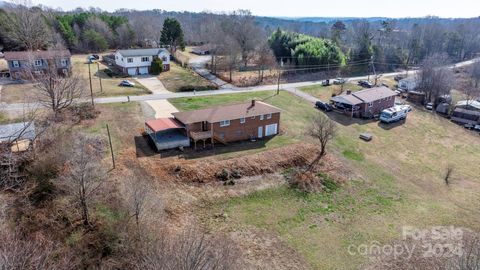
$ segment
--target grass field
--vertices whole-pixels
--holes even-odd
[[[180,67],[178,64],[171,62],[170,70],[166,72],[162,72],[158,77],[169,91],[176,92],[180,91],[182,87],[190,86],[195,88],[196,87],[206,87],[214,90],[215,86],[209,82],[209,81],[190,70]]]
[[[135,87],[122,87],[118,86],[120,82],[125,79],[119,78],[112,78],[106,75],[102,70],[108,67],[99,62],[99,67],[96,63],[90,64],[90,71],[92,75],[92,88],[95,96],[100,96],[139,95],[150,94],[151,92],[143,86],[135,81],[134,79],[129,78],[127,79],[133,81],[136,83]],[[89,90],[89,84],[88,65],[86,61],[87,55],[72,55],[73,72],[83,77],[85,83],[85,87]],[[100,86],[100,82],[99,78],[103,79],[102,80],[102,89]]]
[[[319,84],[315,85],[298,88],[302,91],[318,98],[322,100],[323,101],[329,101],[332,96],[332,94],[334,94],[338,95],[342,93],[342,87],[341,85],[337,85],[323,86]],[[355,83],[346,83],[342,86],[344,91],[348,90],[355,91],[362,90],[363,88]]]
[[[372,241],[386,243],[399,239],[402,226],[406,225],[420,227],[443,225],[453,225],[479,229],[478,219],[480,212],[478,206],[480,186],[478,176],[480,172],[480,138],[443,118],[422,110],[414,110],[405,123],[385,126],[378,123],[349,118],[333,113],[328,116],[338,122],[338,133],[330,147],[330,151],[345,161],[351,172],[349,182],[333,193],[305,195],[284,186],[255,192],[246,196],[229,199],[211,205],[205,210],[207,218],[202,220],[212,232],[219,231],[231,232],[236,231],[260,230],[268,234],[272,233],[297,251],[309,263],[308,268],[319,269],[355,269],[367,259],[361,255],[352,256],[348,254],[348,245],[368,244]],[[285,92],[269,98],[270,92],[253,93],[171,100],[180,109],[196,109],[225,102],[230,103],[248,100],[254,96],[283,109],[281,123],[287,137],[292,137],[290,142],[310,140],[304,136],[305,126],[313,115],[320,113],[307,103]],[[451,184],[447,186],[443,179],[447,166],[455,167]],[[357,139],[360,132],[373,133],[374,139],[368,143]],[[224,223],[213,219],[212,214],[226,211],[228,218]]]

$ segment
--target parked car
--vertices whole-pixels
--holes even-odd
[[[333,80],[333,84],[338,85],[339,85],[343,84],[347,82],[347,80],[343,78],[337,78]]]
[[[322,86],[329,86],[330,84],[330,80],[326,79],[328,80],[323,80],[322,82]]]
[[[328,112],[333,110],[332,106],[329,104],[321,101],[317,101],[315,104],[315,107],[321,110]]]
[[[431,102],[430,102],[426,104],[425,107],[427,110],[433,110],[433,108],[434,104]]]
[[[365,80],[362,80],[358,82],[358,86],[359,85],[366,88],[372,88],[373,86],[374,85],[370,82]]]
[[[136,84],[128,80],[124,80],[120,82],[119,86],[126,87],[134,87],[135,85]]]
[[[0,58],[4,58],[4,53],[2,52],[0,52]]]
[[[91,55],[95,60],[99,60],[100,58],[100,56],[96,54],[93,54]]]

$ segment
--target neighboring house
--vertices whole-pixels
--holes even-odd
[[[59,74],[69,75],[71,72],[71,55],[69,50],[50,50],[48,51],[19,51],[5,52],[5,60],[7,61],[11,79],[21,79],[25,77],[26,72],[33,72],[33,75],[40,75],[50,68],[54,67]]]
[[[210,53],[209,49],[206,49],[208,48],[201,46],[203,47],[197,47],[192,49],[191,52],[192,53],[198,55],[209,55]]]
[[[457,102],[455,109],[453,111],[450,119],[454,122],[459,124],[463,124],[480,125],[480,102],[475,100],[465,100]]]
[[[480,111],[480,101],[474,100],[464,100],[457,102],[456,107],[456,108],[460,108],[468,110],[479,111]]]
[[[342,111],[347,115],[354,117],[371,118],[380,114],[383,110],[394,106],[396,93],[388,88],[383,86],[363,90],[352,93],[348,91],[347,94],[339,95],[331,98],[331,102],[335,108]]]
[[[411,91],[415,90],[418,86],[418,82],[417,78],[413,77],[410,77],[402,79],[398,82],[398,88],[403,89],[401,90]]]
[[[170,149],[183,146],[190,146],[190,140],[194,142],[195,148],[198,141],[202,142],[204,146],[206,142],[214,143],[215,140],[224,144],[239,141],[260,139],[264,137],[270,137],[278,134],[280,126],[280,109],[260,101],[253,101],[245,103],[214,107],[200,110],[188,111],[173,113],[174,118],[166,118],[153,120],[145,122],[146,131],[155,143],[158,150]]]
[[[159,48],[151,48],[149,49],[137,49],[117,50],[115,54],[115,64],[121,69],[124,74],[132,76],[139,75],[146,75],[150,73],[151,64],[155,56],[162,60],[163,64],[163,70],[167,72],[170,68],[170,54],[167,49]]]

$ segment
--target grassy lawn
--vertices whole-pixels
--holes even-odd
[[[315,115],[316,111],[311,109],[311,105],[304,102],[299,98],[285,91],[281,91],[279,95],[275,95],[275,91],[263,91],[261,92],[250,93],[226,94],[201,97],[169,99],[170,102],[181,111],[200,109],[218,105],[230,104],[251,101],[252,99],[261,100],[265,102],[278,107],[282,109],[280,129],[282,134],[273,138],[265,143],[265,147],[269,149],[300,141],[304,138],[303,131],[309,119]],[[242,149],[238,149],[230,154],[222,156],[223,158],[241,154],[250,154],[256,151],[265,150],[265,148],[249,151],[242,151]],[[298,119],[299,114],[304,115]]]
[[[338,95],[342,93],[342,87],[341,85],[337,85],[323,86],[320,84],[317,85],[307,86],[299,88],[302,91],[318,98],[324,101],[329,101],[332,96],[332,94],[334,94]],[[364,89],[362,87],[357,85],[358,84],[348,82],[343,85],[343,90],[345,91],[347,90],[356,91]]]
[[[134,137],[137,136],[141,136],[143,129],[144,119],[140,103],[136,102],[132,102],[128,103],[97,104],[96,107],[101,113],[95,121],[85,124],[81,129],[89,133],[107,137],[106,123],[109,125],[114,152],[117,152],[131,147],[135,148]]]
[[[134,81],[136,83],[135,87],[122,87],[118,86],[120,82],[125,79],[119,78],[112,78],[106,75],[102,70],[108,67],[99,62],[99,71],[96,63],[90,64],[90,71],[92,75],[92,88],[94,92],[95,96],[108,96],[135,95],[139,95],[150,94],[151,92],[133,79],[129,78],[128,80]],[[73,72],[81,76],[84,80],[86,89],[89,90],[89,84],[88,65],[86,61],[87,55],[72,55]],[[103,79],[102,80],[102,85],[103,91],[101,91],[100,82],[99,78]]]
[[[345,161],[351,171],[350,179],[343,187],[332,193],[305,195],[283,186],[256,192],[243,197],[232,198],[206,207],[207,215],[224,211],[229,218],[224,222],[207,218],[203,220],[211,231],[241,231],[255,228],[276,235],[306,259],[311,269],[357,269],[367,258],[359,255],[352,256],[348,254],[348,245],[370,244],[373,240],[385,243],[400,239],[402,226],[415,226],[421,228],[429,226],[451,225],[468,227],[476,230],[480,229],[478,202],[480,198],[480,166],[480,138],[440,117],[428,112],[415,110],[409,116],[405,123],[385,126],[378,123],[349,118],[333,113],[328,115],[338,122],[338,133],[329,150]],[[282,92],[279,96],[265,100],[283,109],[281,124],[286,131],[286,136],[292,136],[296,141],[308,139],[302,134],[309,117],[319,112],[306,103]],[[217,103],[247,100],[247,94],[199,98],[195,105],[190,105],[186,99],[174,100],[174,105],[187,109],[213,105]],[[448,165],[453,166],[455,174],[450,185],[446,185],[443,179]],[[370,132],[374,137],[372,142],[364,142],[358,139],[359,132]],[[266,98],[268,93],[255,93]]]
[[[216,85],[214,85],[204,78],[200,76],[192,71],[181,67],[178,64],[171,62],[170,70],[166,72],[162,72],[158,77],[169,91],[176,92],[180,91],[182,87],[186,87],[188,86],[201,88],[201,87],[205,88],[206,87],[210,89],[214,89]]]
[[[15,84],[3,85],[2,88],[0,98],[0,102],[11,103],[15,103],[34,102],[38,90],[34,86],[33,84],[29,83],[24,83],[22,84]]]

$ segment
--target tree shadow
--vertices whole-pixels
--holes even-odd
[[[353,124],[361,125],[365,125],[377,121],[377,119],[368,119],[352,117],[344,114],[343,112],[334,111],[330,112],[325,112],[323,113],[333,121],[341,125],[346,126],[355,125]]]
[[[386,130],[390,130],[396,128],[405,124],[406,123],[406,119],[405,119],[392,123],[384,123],[380,121],[379,120],[378,126],[383,129]]]

